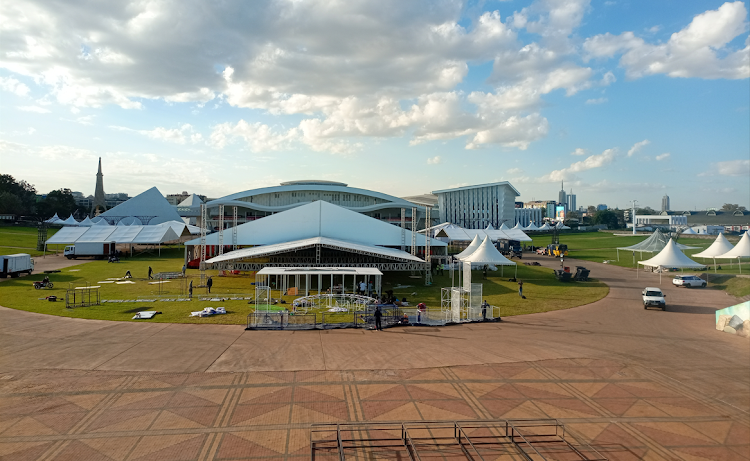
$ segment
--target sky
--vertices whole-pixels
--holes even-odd
[[[464,185],[509,181],[521,192],[520,200],[555,200],[561,186],[577,195],[577,204],[627,208],[631,200],[659,210],[663,194],[669,194],[673,210],[698,210],[735,202],[750,208],[750,44],[747,2],[700,0],[536,0],[528,1],[376,0],[304,1],[176,0],[172,1],[14,0],[0,8],[0,172],[28,181],[43,193],[63,187],[93,195],[98,156],[102,158],[105,192],[137,194],[155,185],[164,194],[186,191],[216,197],[296,179],[325,179],[403,197]]]

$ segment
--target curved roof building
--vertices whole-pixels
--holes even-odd
[[[238,222],[248,222],[272,214],[317,201],[324,201],[387,222],[400,223],[402,207],[406,210],[408,227],[411,227],[411,209],[416,206],[418,219],[424,219],[425,208],[401,198],[369,190],[350,187],[346,183],[320,180],[300,180],[284,182],[277,186],[249,190],[225,196],[206,203],[210,215],[209,220],[213,221],[217,215],[219,205],[225,205],[225,217],[233,214],[231,207],[238,207]]]

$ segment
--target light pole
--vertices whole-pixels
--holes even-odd
[[[633,203],[632,210],[632,215],[631,219],[633,224],[633,235],[636,235],[636,206],[637,200],[632,200],[632,205]]]

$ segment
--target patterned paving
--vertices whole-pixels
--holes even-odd
[[[579,441],[589,443],[613,460],[750,460],[750,418],[744,410],[700,395],[647,368],[599,359],[561,359],[535,362],[402,370],[154,374],[98,371],[25,371],[0,375],[0,460],[140,460],[176,461],[180,460],[309,459],[309,427],[312,422],[492,419],[501,418],[559,418]]]

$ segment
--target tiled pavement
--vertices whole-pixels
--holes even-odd
[[[750,460],[750,419],[744,410],[704,397],[649,369],[608,360],[579,358],[489,365],[404,370],[146,374],[96,371],[26,371],[0,376],[0,460],[146,460],[175,461],[179,460],[306,459],[310,456],[309,426],[311,422],[560,418],[577,441],[588,442],[612,460],[660,459],[709,460]]]

